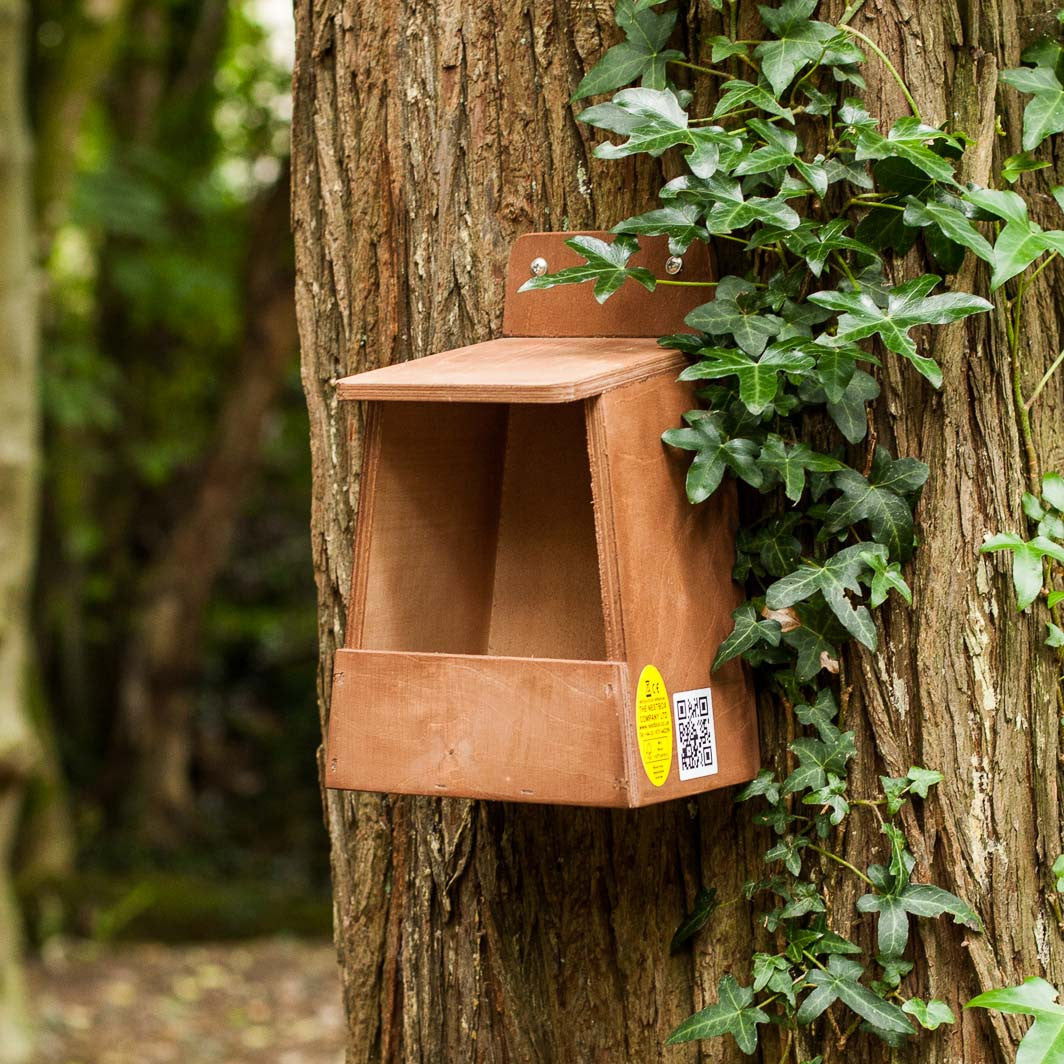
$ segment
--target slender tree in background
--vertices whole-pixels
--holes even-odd
[[[29,1056],[29,1038],[20,967],[21,933],[11,873],[11,861],[25,785],[33,771],[38,751],[29,717],[29,593],[35,552],[39,448],[37,393],[37,341],[38,295],[34,254],[35,232],[32,203],[32,150],[26,113],[24,47],[27,11],[21,0],[4,0],[0,5],[0,382],[0,423],[5,427],[0,442],[0,1061],[10,1064]]]
[[[320,606],[320,702],[327,719],[332,655],[342,641],[360,460],[358,411],[335,402],[336,377],[497,335],[506,252],[514,235],[528,230],[603,227],[651,206],[663,175],[648,165],[604,165],[590,156],[595,136],[575,123],[569,97],[582,75],[613,40],[607,4],[469,1],[460,5],[313,3],[297,3],[293,186],[298,311],[314,461],[313,540]],[[669,937],[703,882],[729,896],[760,873],[768,839],[725,794],[629,813],[327,793],[339,946],[349,1024],[348,1061],[726,1061],[744,1059],[730,1041],[664,1049],[669,1029],[714,996],[718,979],[746,957],[760,931],[742,904],[722,914],[692,954],[668,956]],[[932,469],[918,513],[922,544],[911,575],[916,609],[885,608],[879,652],[853,651],[843,663],[861,763],[855,788],[925,763],[947,775],[934,801],[905,821],[921,874],[972,902],[986,931],[974,938],[944,920],[919,926],[914,992],[962,1003],[978,991],[1037,973],[1064,984],[1064,947],[1047,900],[1049,865],[1061,848],[1060,737],[1052,664],[1031,621],[1013,618],[1004,566],[977,557],[985,533],[1015,527],[1027,479],[1013,407],[1011,369],[1000,319],[980,318],[941,332],[930,349],[946,377],[941,393],[890,363],[882,370],[876,432],[893,453],[920,456]],[[864,5],[850,24],[873,38],[904,76],[927,120],[964,130],[976,141],[959,178],[985,184],[1018,145],[995,131],[998,74],[1051,19],[1043,5],[1026,0],[948,0],[917,6],[882,0]],[[1020,1030],[1009,1020],[966,1012],[955,1025],[892,1053],[871,1039],[847,1044],[847,1061],[1008,1060]],[[1024,373],[1037,382],[1059,349],[1060,327],[1053,297],[1031,293]],[[1059,378],[1039,398],[1035,440],[1048,467],[1064,462],[1059,424],[1064,404]],[[723,27],[711,5],[692,2],[680,16],[693,61],[709,63],[709,39]],[[841,853],[858,866],[883,857],[883,841],[871,824],[849,829]],[[869,64],[869,102],[884,116],[907,113],[897,86]],[[833,927],[867,939],[848,890],[834,900]],[[762,745],[767,760],[786,748],[771,706],[762,706]],[[1020,129],[1020,100],[1000,97],[1011,131]],[[809,1048],[830,1063],[842,1055],[831,1042]],[[739,15],[756,37],[756,11],[743,4]],[[960,290],[975,291],[971,265],[955,281]],[[1060,262],[1043,292],[1060,291]]]

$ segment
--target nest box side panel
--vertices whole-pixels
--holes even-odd
[[[711,676],[710,666],[718,648],[732,629],[731,613],[743,596],[731,577],[737,521],[736,493],[729,481],[706,503],[691,507],[683,490],[688,457],[664,446],[660,433],[679,423],[681,413],[696,405],[692,388],[667,373],[607,392],[591,404],[592,442],[607,481],[601,490],[609,501],[602,519],[608,522],[616,558],[613,594],[619,603],[620,625],[633,698],[644,666],[656,666],[668,690],[672,720],[672,764],[662,785],[653,785],[639,758],[635,702],[628,716],[631,805],[643,805],[748,780],[759,770],[759,747],[753,690],[746,670],[739,661],[730,662]],[[708,744],[696,771],[702,773],[712,761],[714,771],[681,780],[679,754],[684,736],[676,731],[676,716],[686,728],[689,708],[707,718],[710,704],[715,744]]]
[[[520,292],[520,287],[533,276],[531,265],[537,258],[546,262],[546,270],[552,273],[564,268],[582,265],[584,260],[564,244],[566,240],[579,235],[591,236],[611,242],[617,237],[601,230],[584,232],[532,233],[517,238],[511,251],[506,278],[503,336],[512,337],[657,337],[673,332],[691,310],[707,301],[707,289],[695,286],[661,286],[653,292],[630,280],[604,303],[597,303],[590,283],[560,286],[544,290]],[[672,275],[665,269],[669,256],[667,237],[643,237],[629,265],[647,267],[656,278],[701,281],[716,281],[716,271],[709,245],[696,240],[681,258],[680,273]]]
[[[506,407],[495,405],[391,402],[376,404],[365,488],[369,497],[362,500],[356,537],[356,568],[348,646],[370,649],[483,654],[488,638],[498,525],[501,466],[505,443]]]
[[[564,661],[349,650],[336,651],[326,765],[326,785],[335,788],[518,801],[621,807],[628,805],[622,715],[627,696],[626,668],[620,663]]]
[[[582,403],[553,405],[511,405],[509,412],[488,654],[502,656],[607,660],[599,581],[584,413]]]

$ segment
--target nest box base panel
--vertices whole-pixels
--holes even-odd
[[[709,667],[742,594],[730,578],[737,518],[734,485],[727,485],[705,504],[692,508],[684,497],[685,458],[663,446],[659,435],[696,403],[691,386],[675,381],[683,358],[644,338],[551,334],[511,337],[348,378],[338,384],[341,397],[369,400],[346,645],[336,653],[326,758],[326,786],[361,790],[611,807],[642,806],[752,779],[760,767],[754,697],[746,667],[733,660],[710,677]],[[564,267],[564,234],[536,234],[518,240],[511,258],[506,321],[535,326],[538,310],[525,302],[545,293],[514,294],[537,253]],[[639,324],[653,336],[676,329],[678,308],[641,303]],[[570,317],[594,316],[596,306],[587,285],[566,292]],[[661,239],[640,251],[660,277],[667,246]]]

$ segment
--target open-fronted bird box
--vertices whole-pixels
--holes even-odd
[[[741,595],[731,579],[736,511],[734,492],[722,489],[701,507],[689,506],[684,493],[686,458],[661,444],[660,435],[697,403],[690,386],[675,380],[685,359],[654,339],[676,329],[689,309],[706,300],[707,288],[660,287],[653,295],[630,282],[602,306],[586,284],[518,294],[535,258],[552,271],[581,261],[563,243],[568,234],[532,234],[516,241],[508,270],[503,338],[346,378],[337,385],[342,400],[367,400],[366,439],[346,646],[336,653],[326,762],[328,786],[363,790],[606,806],[639,806],[748,780],[759,767],[753,695],[744,668],[735,660],[710,677],[709,668]],[[659,277],[665,277],[666,241],[646,241],[638,256]],[[683,259],[681,278],[706,279],[706,252],[692,248]]]

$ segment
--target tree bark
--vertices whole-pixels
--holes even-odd
[[[488,338],[498,332],[506,252],[515,234],[540,228],[604,227],[653,205],[662,173],[651,166],[593,160],[591,131],[576,124],[567,98],[613,36],[610,3],[581,0],[467,0],[455,5],[298,0],[293,153],[298,312],[314,471],[312,529],[320,608],[319,700],[323,723],[329,712],[331,657],[343,638],[361,453],[360,411],[336,401],[333,382],[345,374]],[[744,902],[723,911],[688,955],[668,956],[669,936],[703,882],[728,897],[761,872],[769,839],[725,793],[628,814],[324,792],[334,874],[336,932],[348,1019],[348,1061],[501,1062],[730,1061],[744,1059],[730,1040],[664,1050],[672,1025],[711,999],[723,972],[746,980],[750,946],[763,935]],[[941,333],[933,345],[947,382],[937,394],[905,366],[887,365],[877,415],[879,438],[897,454],[922,457],[932,469],[918,514],[922,544],[911,575],[917,604],[883,609],[879,652],[849,654],[844,676],[860,752],[854,794],[871,791],[877,773],[902,774],[913,763],[941,769],[948,777],[922,814],[908,814],[919,876],[956,891],[981,911],[987,933],[974,937],[946,921],[921,922],[912,990],[960,1005],[977,991],[1037,973],[1064,983],[1064,947],[1047,899],[1049,864],[1060,850],[1059,725],[1053,659],[1041,646],[1044,617],[1015,617],[1006,563],[976,555],[986,532],[1022,528],[1018,499],[1027,485],[1003,330],[984,317]],[[993,127],[997,74],[1050,19],[1025,0],[910,5],[906,0],[869,0],[852,23],[877,41],[902,71],[928,119],[966,130],[977,142],[964,177],[988,184],[993,162],[1018,149],[1019,104],[1004,101],[1010,134],[1000,146]],[[860,1035],[841,1049],[833,1032],[802,1047],[831,1061],[1005,1061],[1023,1025],[966,1012],[955,1026],[919,1038],[895,1055]],[[1059,272],[1047,271],[1046,295],[1032,307],[1023,375],[1029,392],[1057,350]],[[1046,465],[1061,464],[1060,413],[1064,404],[1059,379],[1035,407],[1036,430]],[[843,841],[846,857],[861,866],[884,855],[876,825],[856,822]],[[904,98],[871,60],[868,102],[890,119],[906,113]],[[721,31],[718,14],[693,1],[683,21],[695,62],[701,40]],[[834,897],[835,928],[870,943],[868,917],[856,917],[848,888]],[[778,759],[786,741],[771,707],[761,707],[763,758]],[[956,279],[959,288],[986,290],[982,268]],[[781,1047],[769,1032],[763,1059],[775,1063]]]
[[[28,713],[29,644],[28,604],[35,550],[39,444],[37,396],[37,276],[34,259],[34,223],[32,207],[32,151],[26,116],[25,79],[26,6],[19,0],[0,0],[0,382],[0,561],[0,1063],[11,1064],[28,1058],[30,1047],[29,1027],[21,978],[21,925],[12,883],[11,859],[25,786],[39,755]]]
[[[248,321],[232,377],[219,412],[217,437],[193,488],[189,502],[145,576],[120,683],[122,728],[137,766],[131,793],[132,817],[146,838],[161,842],[179,839],[191,811],[192,700],[200,655],[200,636],[204,612],[213,586],[228,557],[233,534],[260,451],[264,425],[294,357],[298,341],[292,302],[293,273],[286,241],[289,177],[287,167],[272,187],[263,192],[253,211],[245,287]]]

